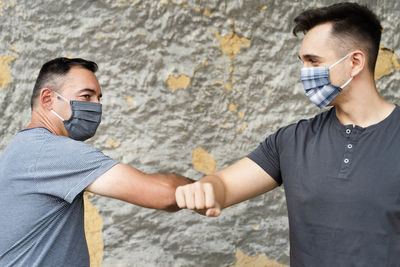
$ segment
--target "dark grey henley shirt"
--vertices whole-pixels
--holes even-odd
[[[395,110],[385,119],[379,123],[365,128],[349,125],[343,125],[338,121],[334,107],[308,120],[304,120],[280,129],[265,140],[248,157],[260,166],[280,184],[284,184],[289,218],[291,257],[291,267],[336,266],[400,266],[400,109],[397,105]]]

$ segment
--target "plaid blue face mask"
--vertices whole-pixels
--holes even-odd
[[[303,68],[301,70],[301,78],[307,97],[316,105],[321,109],[325,107],[332,102],[335,97],[341,92],[343,88],[349,84],[353,78],[352,77],[340,87],[334,85],[330,82],[329,75],[329,70],[341,62],[348,57],[350,53],[344,57],[339,60],[335,63],[330,66],[317,67]]]

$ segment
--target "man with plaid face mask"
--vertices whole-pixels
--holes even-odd
[[[234,164],[193,184],[177,187],[176,198],[179,207],[197,210],[208,216],[219,216],[222,209],[269,191],[284,183],[289,218],[291,257],[291,266],[399,266],[400,240],[400,108],[379,96],[374,80],[374,70],[378,52],[382,28],[378,19],[368,8],[354,3],[339,3],[331,6],[304,11],[295,20],[294,35],[301,31],[305,34],[300,50],[299,57],[303,63],[301,77],[307,97],[319,107],[334,106],[312,118],[282,128],[270,136],[246,157]]]

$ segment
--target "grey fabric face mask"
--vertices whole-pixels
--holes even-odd
[[[66,121],[53,110],[51,112],[61,119],[68,133],[69,137],[75,140],[83,141],[88,139],[94,136],[97,129],[101,121],[102,109],[102,105],[99,103],[88,102],[86,101],[68,100],[64,97],[56,92],[53,92],[57,95],[64,100],[70,103],[72,113],[70,118]]]

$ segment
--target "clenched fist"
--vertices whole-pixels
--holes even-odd
[[[215,189],[213,184],[208,182],[203,182],[201,181],[190,184],[178,187],[175,194],[177,204],[179,208],[184,208],[194,210],[198,212],[207,216],[214,217],[221,215],[221,206],[218,202],[215,193]]]

